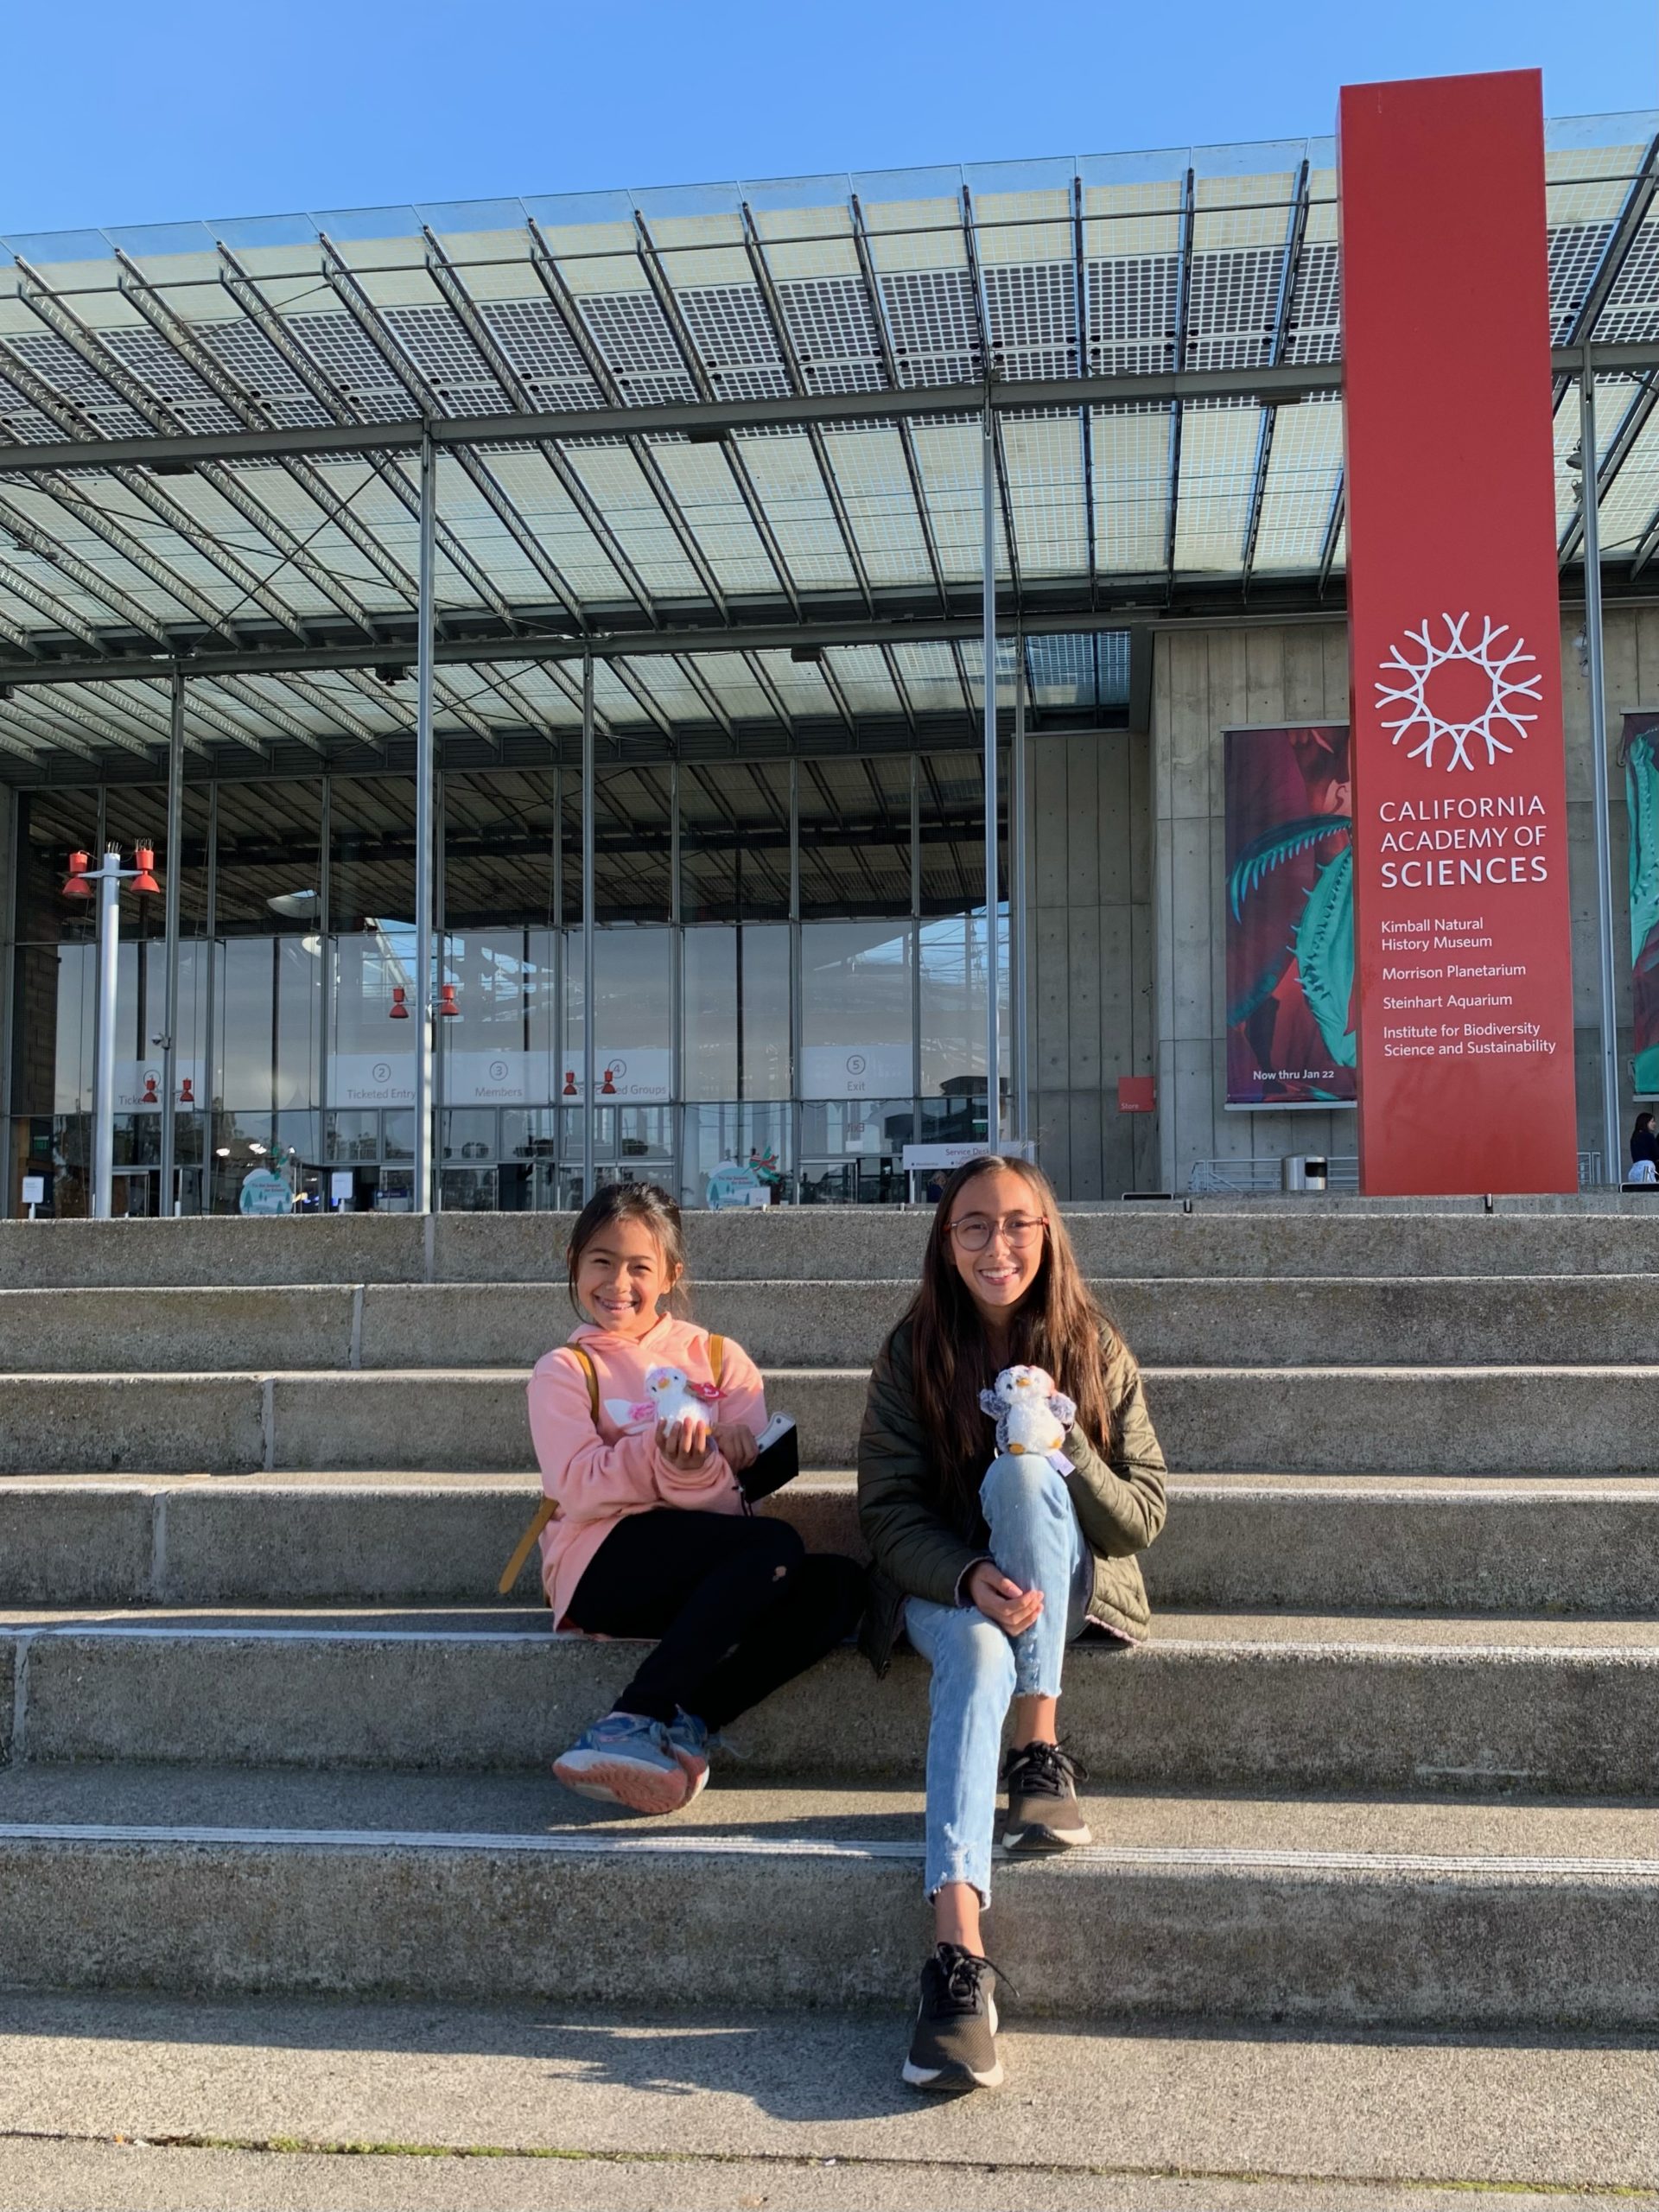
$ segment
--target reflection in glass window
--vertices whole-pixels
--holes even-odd
[[[379,1114],[372,1110],[350,1109],[328,1114],[327,1157],[330,1161],[341,1164],[372,1162],[379,1155]]]
[[[802,926],[802,1096],[809,1098],[877,1098],[911,1095],[912,1082],[912,931],[910,924],[821,922]]]
[[[219,1102],[232,1112],[270,1110],[272,1104],[273,957],[277,944],[270,938],[248,937],[227,939],[219,949],[215,984],[218,1002],[215,1024],[219,1063]]]
[[[876,1157],[897,1155],[912,1139],[915,1111],[911,1098],[807,1101],[802,1108],[801,1145],[804,1160],[831,1159],[854,1155]]]
[[[684,1116],[684,1148],[682,1161],[680,1204],[700,1207],[706,1205],[709,1179],[717,1168],[725,1163],[750,1164],[780,1198],[791,1197],[793,1162],[791,1138],[791,1110],[786,1102],[750,1104],[702,1104],[687,1109]]]
[[[790,1095],[790,932],[786,924],[761,924],[738,928],[707,927],[686,931],[683,956],[683,1084],[687,1100],[786,1099]]]
[[[684,1097],[695,1101],[734,1099],[738,1095],[736,996],[736,950],[738,932],[728,926],[690,928],[684,933],[683,961],[683,1077]]]
[[[493,1160],[497,1152],[497,1116],[493,1109],[469,1109],[447,1111],[443,1117],[442,1156],[446,1161],[465,1162]]]
[[[556,935],[550,930],[510,929],[450,932],[444,944],[442,981],[454,988],[457,1016],[442,1020],[437,1034],[444,1054],[443,1096],[454,1107],[551,1103],[556,1094],[552,1053],[556,986],[554,959]]]
[[[502,1157],[512,1160],[556,1159],[559,1155],[561,1127],[565,1116],[563,1110],[555,1108],[526,1111],[507,1110],[502,1114],[500,1140]]]
[[[95,950],[89,944],[65,944],[52,950],[30,949],[30,957],[22,965],[21,983],[29,995],[29,1019],[22,1022],[21,1039],[22,1104],[26,1111],[70,1115],[92,1109],[95,1053]],[[54,1007],[55,1020],[50,1027],[39,1020],[36,1009],[44,1003]],[[41,1046],[53,1045],[53,1058],[48,1063]]]
[[[925,921],[920,930],[920,965],[922,1092],[926,1096],[966,1093],[976,1079],[982,1095],[986,1065],[986,1015],[987,934],[982,910]],[[999,969],[999,1004],[1003,1055],[1007,1046],[1007,907],[1001,915],[1003,954]]]
[[[790,931],[786,925],[747,925],[737,933],[737,1097],[753,1100],[786,1100],[791,1095],[790,993]]]
[[[406,1011],[413,1002],[414,932],[411,926],[377,923],[374,927],[332,939],[334,960],[333,1027],[329,1074],[329,1099],[342,1106],[399,1106],[413,1103],[416,1017]]]
[[[600,929],[594,937],[596,1079],[598,1095],[602,1100],[667,1101],[673,1094],[671,931],[663,927]],[[568,943],[565,1052],[559,1093],[561,1098],[579,1098],[583,1075],[583,975],[581,937],[573,933]]]
[[[620,1164],[632,1161],[666,1161],[671,1157],[673,1109],[667,1106],[628,1106],[616,1109],[616,1156]]]

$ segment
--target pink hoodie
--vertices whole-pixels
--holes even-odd
[[[654,1423],[620,1421],[606,1402],[642,1402],[647,1370],[660,1363],[680,1367],[693,1382],[712,1381],[708,1332],[685,1321],[664,1315],[638,1341],[587,1323],[577,1328],[569,1342],[581,1344],[595,1363],[601,1408],[595,1425],[586,1375],[569,1347],[556,1348],[538,1361],[527,1388],[531,1429],[546,1493],[561,1509],[541,1536],[543,1583],[557,1627],[590,1560],[621,1516],[664,1505],[732,1514],[744,1510],[741,1491],[726,1459],[715,1450],[701,1472],[688,1474],[674,1470],[657,1448]],[[742,1422],[759,1434],[767,1421],[761,1376],[742,1348],[728,1338],[725,1343],[720,1401],[710,1408],[713,1421]]]

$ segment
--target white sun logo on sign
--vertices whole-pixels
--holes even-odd
[[[1395,645],[1381,665],[1382,679],[1376,683],[1378,712],[1395,746],[1414,732],[1419,734],[1408,754],[1433,768],[1442,743],[1447,747],[1446,770],[1476,766],[1469,749],[1472,741],[1484,744],[1486,766],[1514,748],[1498,732],[1506,727],[1513,737],[1523,740],[1541,703],[1541,674],[1512,675],[1510,671],[1535,662],[1520,637],[1506,646],[1509,627],[1483,616],[1481,637],[1472,641],[1464,634],[1472,618],[1466,613],[1455,618],[1441,614],[1446,638],[1439,645],[1433,640],[1430,617],[1406,636],[1413,654]],[[1434,713],[1427,693],[1434,671],[1454,664],[1464,664],[1484,680],[1485,696],[1478,711],[1461,720]]]

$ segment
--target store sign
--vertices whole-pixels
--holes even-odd
[[[817,1100],[865,1097],[881,1098],[910,1096],[912,1084],[912,1058],[908,1044],[885,1044],[870,1046],[807,1046],[802,1052],[803,1097]]]
[[[1569,898],[1560,680],[1541,82],[1536,71],[1344,87],[1340,132],[1361,1190],[1380,1195],[1577,1189]]]
[[[638,1047],[595,1054],[595,1102],[600,1103],[667,1103],[672,1096],[673,1055],[665,1048]],[[564,1056],[559,1094],[561,1103],[581,1103],[585,1096],[584,1057],[579,1052]]]
[[[330,1104],[336,1108],[410,1106],[415,1104],[415,1064],[412,1052],[381,1054],[335,1054],[329,1062],[328,1086]]]
[[[148,1059],[118,1059],[115,1065],[115,1110],[120,1113],[152,1110],[159,1113],[164,1095],[165,1067],[160,1053]],[[194,1111],[205,1103],[204,1064],[198,1059],[178,1062],[175,1070],[175,1106],[178,1111]]]

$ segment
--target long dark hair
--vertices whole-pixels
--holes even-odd
[[[1033,1283],[1008,1319],[1007,1362],[1042,1367],[1078,1406],[1078,1423],[1099,1449],[1109,1452],[1114,1439],[1106,1380],[1107,1360],[1119,1342],[1116,1327],[1087,1288],[1052,1188],[1039,1168],[1018,1158],[987,1154],[952,1172],[938,1202],[924,1257],[920,1286],[907,1313],[915,1403],[933,1456],[941,1505],[960,1510],[975,1500],[993,1440],[978,1392],[995,1379],[985,1326],[954,1262],[947,1226],[958,1196],[973,1180],[997,1168],[1021,1179],[1030,1194],[1032,1211],[1045,1219],[1044,1255]]]
[[[568,1286],[572,1306],[586,1319],[577,1298],[578,1269],[583,1252],[600,1233],[620,1220],[641,1222],[653,1236],[666,1269],[676,1280],[669,1296],[669,1306],[683,1313],[689,1303],[684,1295],[685,1252],[680,1208],[669,1193],[656,1184],[616,1184],[602,1186],[582,1210],[574,1225],[565,1253]]]

